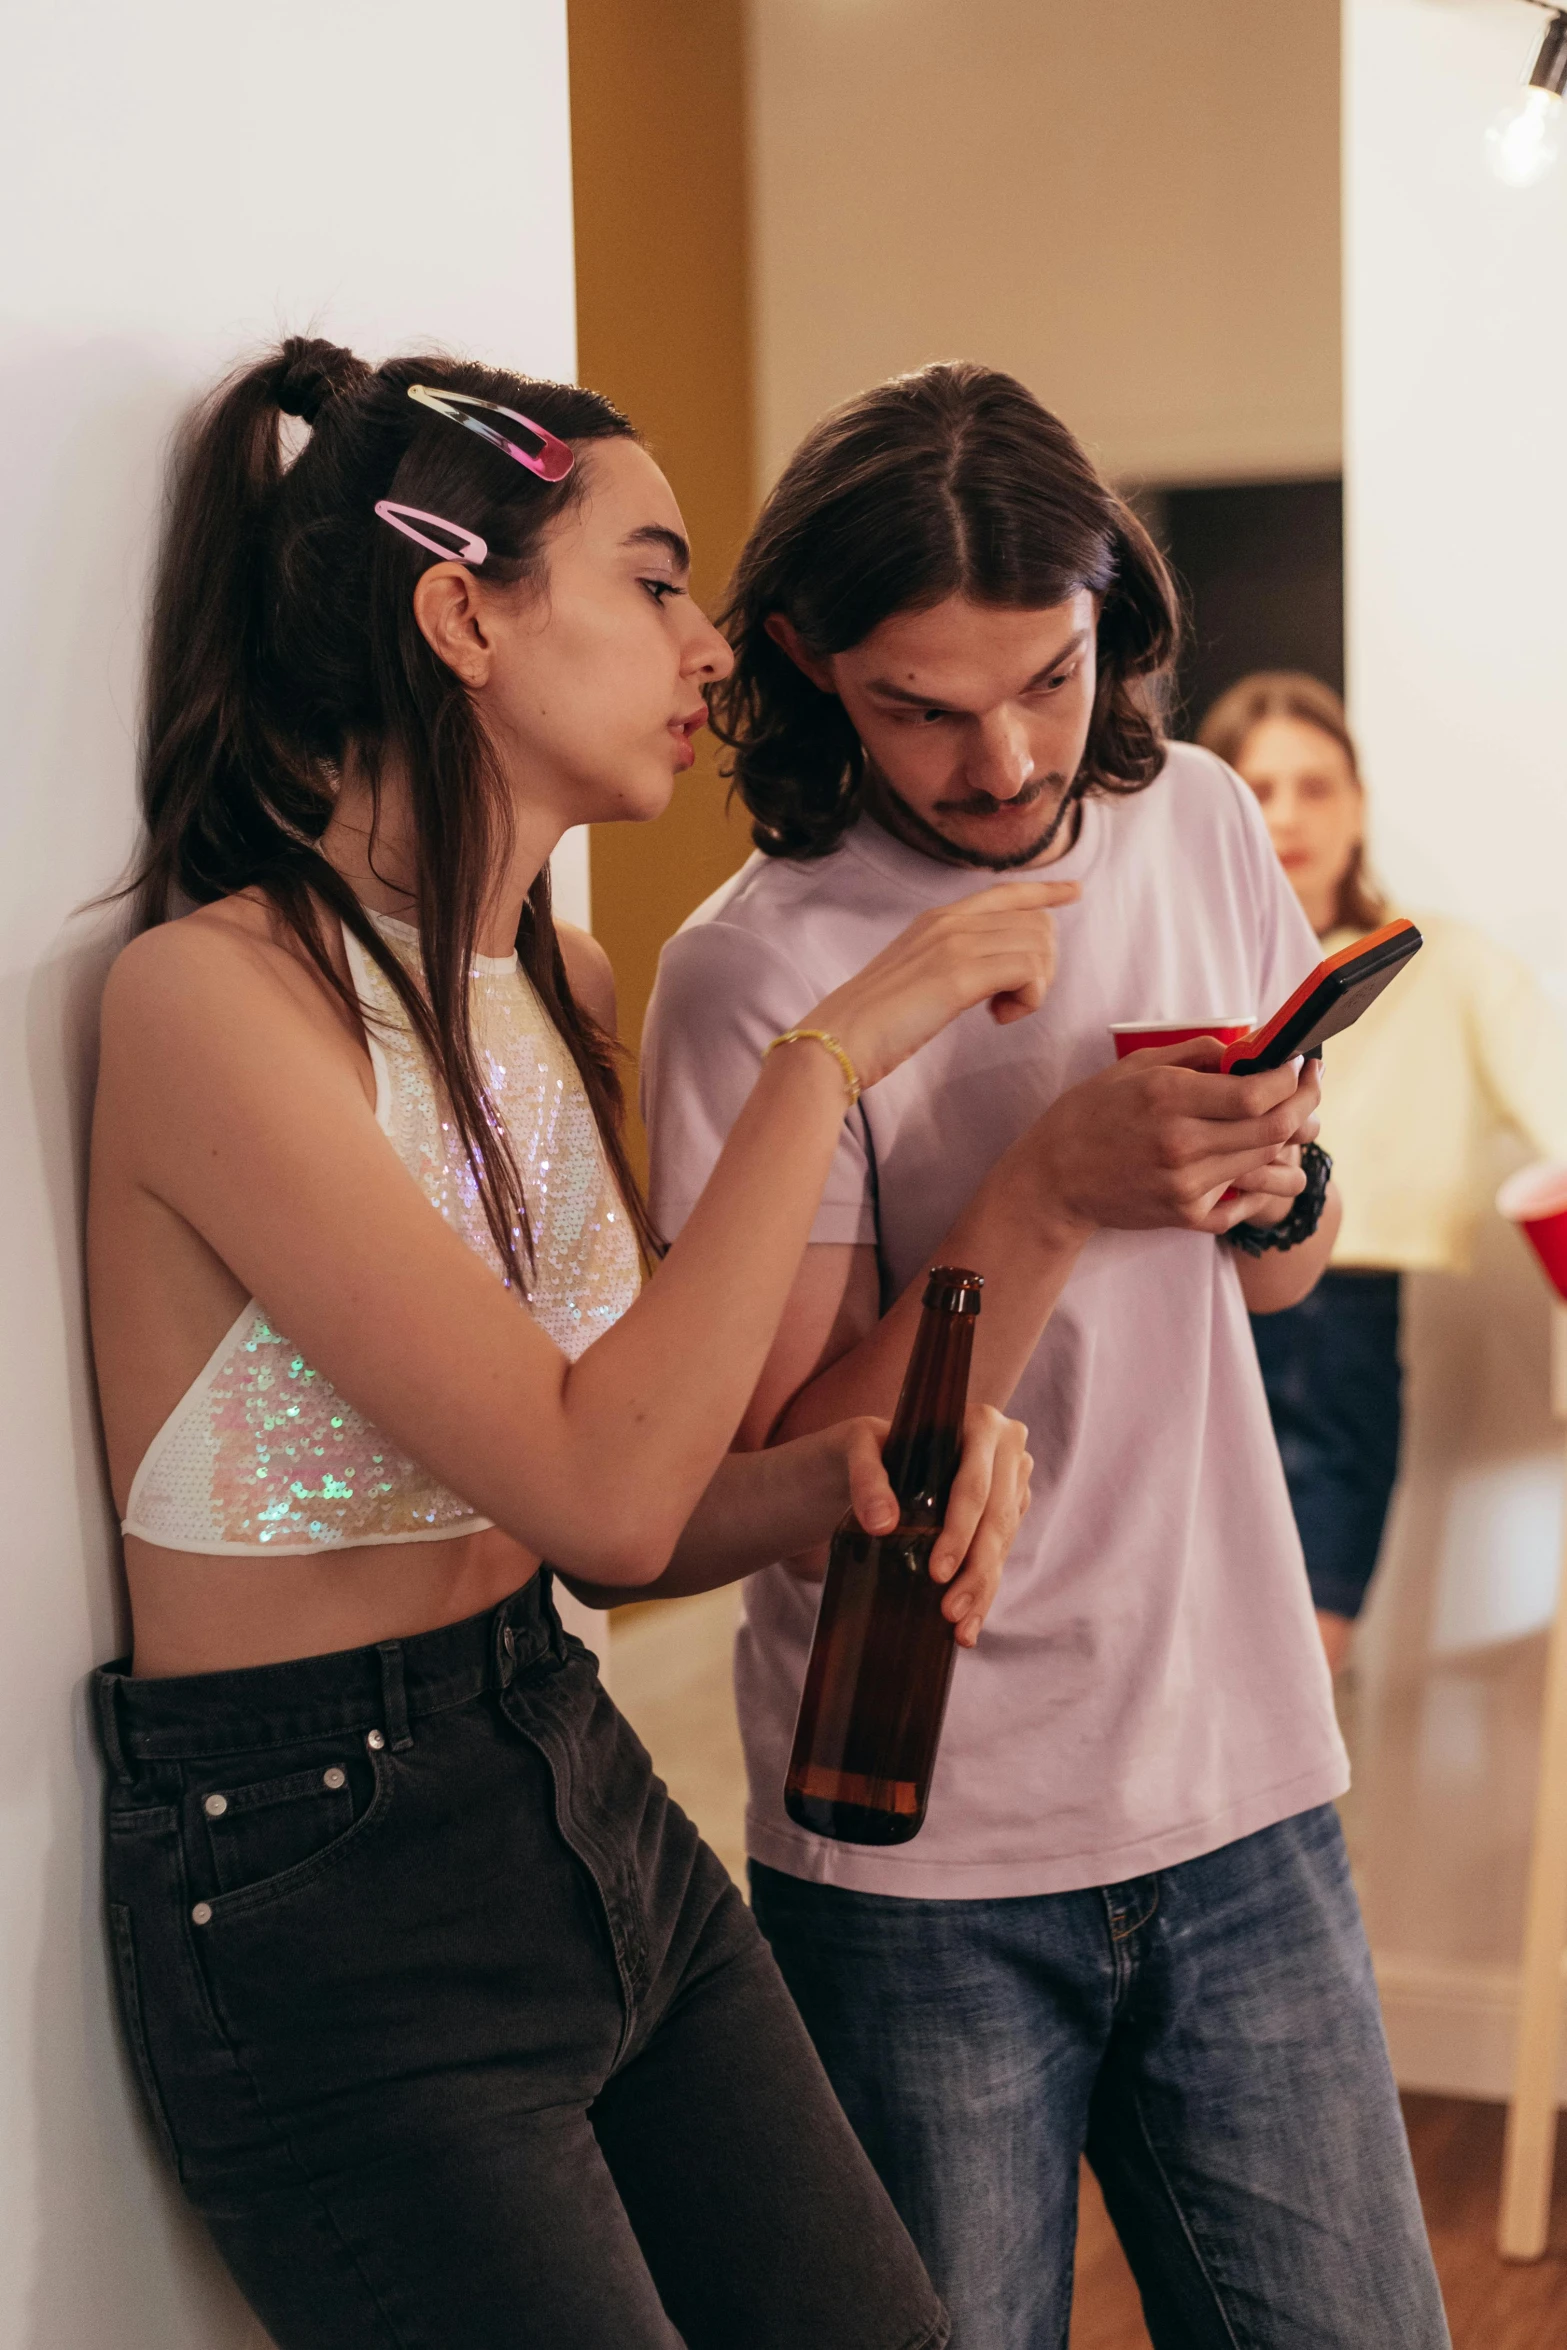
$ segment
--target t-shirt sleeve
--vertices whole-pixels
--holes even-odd
[[[655,1225],[667,1240],[673,1238],[690,1214],[757,1077],[762,1053],[772,1037],[800,1021],[824,992],[772,944],[737,926],[711,920],[679,933],[664,947],[644,1029],[641,1064],[641,1106],[649,1137],[650,1203]],[[875,1221],[859,1112],[847,1116],[810,1238],[818,1242],[875,1243]]]

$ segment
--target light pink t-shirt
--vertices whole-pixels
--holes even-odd
[[[1209,1235],[1100,1231],[1086,1246],[1008,1408],[1029,1426],[1035,1495],[977,1648],[959,1652],[927,1822],[910,1844],[881,1850],[820,1839],[787,1820],[781,1793],[819,1589],[775,1565],[748,1581],[735,1677],[749,1777],[749,1852],[780,1871],[873,1892],[951,1898],[1040,1893],[1122,1881],[1196,1856],[1340,1794],[1348,1771],[1233,1254]],[[1265,1016],[1317,962],[1318,947],[1278,866],[1252,795],[1209,753],[1175,745],[1158,780],[1140,795],[1087,801],[1079,838],[1051,875],[1082,882],[1081,902],[1057,912],[1058,976],[1039,1014],[1003,1028],[975,1009],[866,1095],[846,1126],[812,1237],[823,1242],[877,1241],[889,1300],[918,1274],[991,1165],[1058,1094],[1111,1061],[1111,1021]],[[652,1135],[652,1210],[667,1235],[684,1222],[755,1079],[761,1049],[926,909],[991,884],[992,874],[928,860],[863,817],[836,852],[814,863],[753,858],[665,947],[644,1039],[644,1104]]]

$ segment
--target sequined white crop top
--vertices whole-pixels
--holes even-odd
[[[220,1555],[305,1554],[353,1546],[443,1539],[490,1525],[349,1405],[251,1299],[152,1441],[132,1484],[122,1530],[159,1546]],[[576,1066],[515,958],[474,958],[470,1012],[485,1085],[512,1138],[527,1201],[535,1254],[529,1308],[542,1329],[573,1360],[627,1308],[640,1286],[639,1254]],[[363,1008],[375,1079],[377,1122],[434,1207],[501,1276],[501,1266],[468,1164],[423,1052],[392,989],[354,940],[344,934],[349,965]],[[375,926],[407,967],[418,968],[418,936],[409,926],[378,915]]]

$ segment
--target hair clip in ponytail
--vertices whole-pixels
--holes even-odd
[[[533,420],[497,402],[416,383],[408,387],[408,397],[452,422],[480,436],[547,483],[556,483],[571,473],[576,459],[569,446]],[[520,426],[539,443],[536,453],[525,450],[496,428],[477,417],[456,412],[462,408],[487,410]]]
[[[443,559],[482,565],[488,555],[488,545],[483,537],[437,514],[385,499],[377,502],[374,509],[376,516],[417,544]],[[421,522],[446,533],[458,543],[454,546],[445,545],[415,526]]]

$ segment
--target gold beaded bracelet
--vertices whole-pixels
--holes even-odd
[[[836,1059],[843,1074],[850,1109],[860,1100],[862,1088],[852,1060],[843,1044],[829,1032],[816,1028],[793,1028],[774,1037],[764,1050],[762,1057],[763,1061],[778,1047],[802,1041],[818,1042]]]

